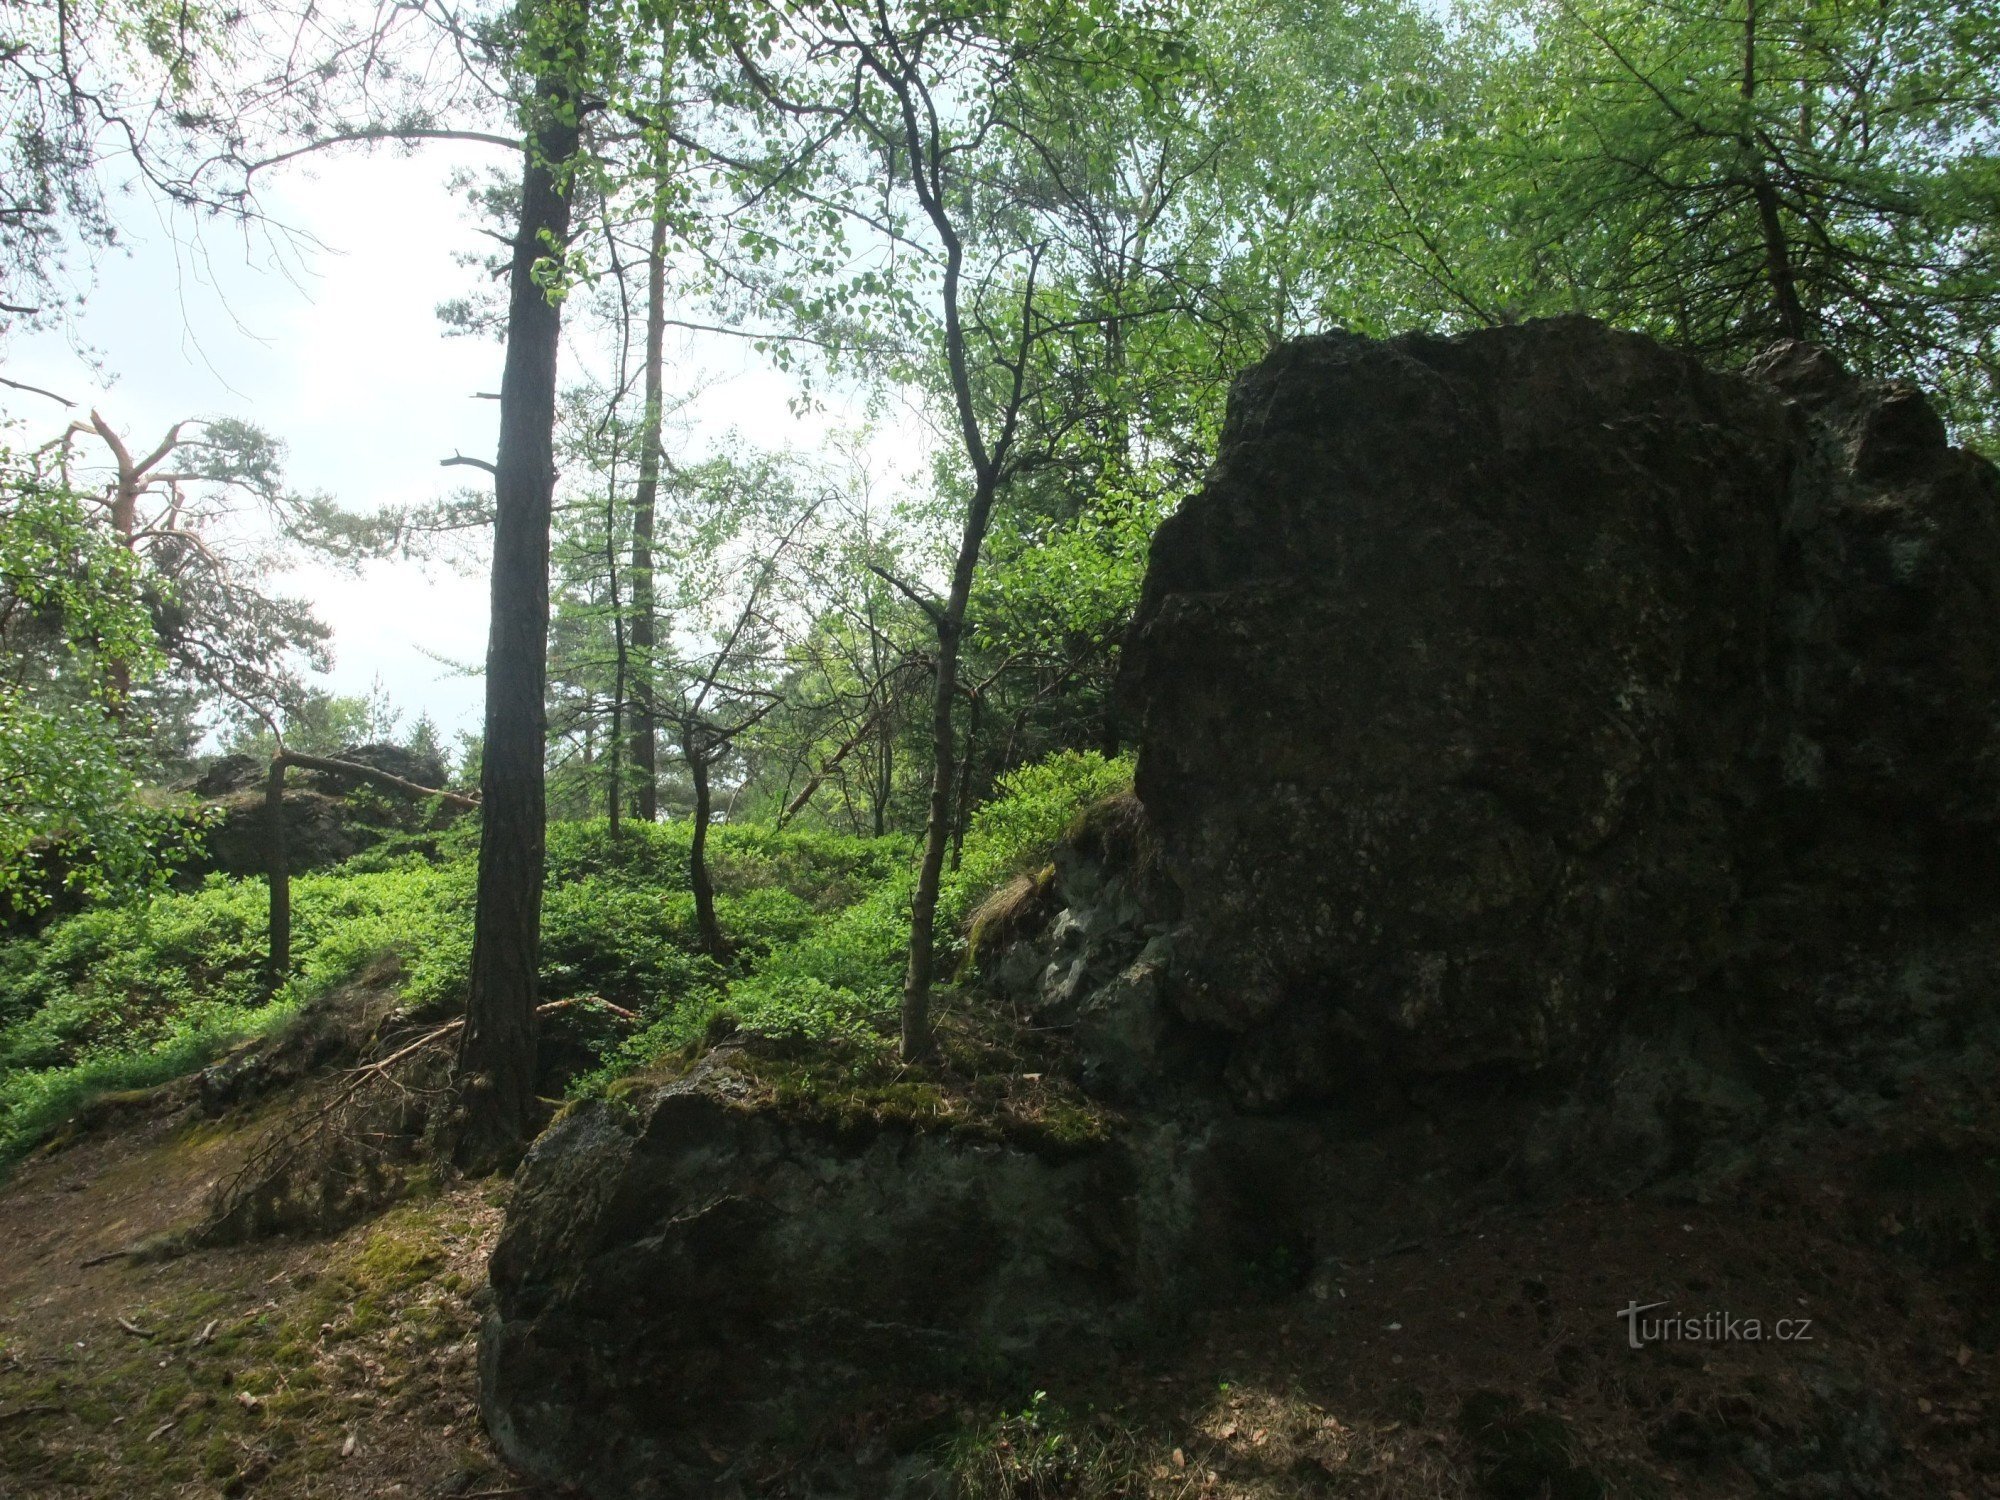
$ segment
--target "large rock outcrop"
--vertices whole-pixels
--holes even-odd
[[[1240,379],[1210,483],[1160,528],[1122,683],[1140,750],[1137,787],[1183,905],[1173,950],[1179,1012],[1216,1035],[1236,1097],[1259,1107],[1352,1093],[1358,1079],[1573,1069],[1627,1019],[1718,983],[1790,945],[1826,945],[1864,924],[1993,896],[2000,799],[2000,538],[1993,467],[1947,445],[1945,428],[1916,390],[1849,379],[1819,350],[1785,345],[1741,375],[1719,374],[1647,340],[1577,318],[1444,339],[1329,336],[1288,345]]]
[[[503,1449],[534,1472],[608,1495],[926,1493],[916,1438],[875,1428],[862,1395],[942,1393],[1098,1356],[1218,1299],[1318,1285],[1331,1267],[1447,1231],[1493,1209],[1583,1192],[1722,1194],[1804,1162],[1821,1184],[1912,1110],[2000,1132],[2000,989],[2000,486],[1910,388],[1850,379],[1819,351],[1793,344],[1733,375],[1580,319],[1440,339],[1327,337],[1287,345],[1239,379],[1211,480],[1159,532],[1120,687],[1139,752],[1136,798],[1098,811],[980,966],[986,984],[1068,1051],[1045,1065],[1105,1108],[1101,1127],[1059,1150],[920,1115],[843,1129],[800,1115],[727,1060],[564,1120],[528,1156],[493,1269],[496,1300],[482,1340],[483,1406]],[[789,1434],[821,1467],[765,1484],[753,1456]],[[1989,1149],[1967,1138],[1936,1149],[1970,1162]]]
[[[295,873],[340,863],[395,836],[438,831],[459,815],[458,809],[381,790],[361,777],[300,767],[288,773],[285,797],[287,856]],[[262,876],[268,868],[268,820],[263,796],[268,763],[252,756],[234,754],[220,757],[181,789],[200,799],[212,820],[204,831],[201,853],[184,870],[191,877],[216,872],[237,876]],[[347,746],[331,757],[366,766],[423,787],[442,788],[448,771],[438,756],[386,743]]]

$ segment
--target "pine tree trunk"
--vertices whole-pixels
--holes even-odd
[[[532,133],[511,270],[508,336],[501,394],[481,794],[482,820],[470,994],[458,1061],[456,1112],[450,1126],[452,1157],[468,1171],[491,1171],[511,1165],[526,1142],[533,1114],[540,912],[545,850],[546,649],[549,618],[549,557],[560,310],[534,275],[537,263],[567,245],[571,208],[568,172],[579,150],[573,98],[562,80],[546,76],[537,89],[538,123]],[[581,8],[569,14],[580,32]]]
[[[644,364],[645,413],[642,427],[639,477],[636,491],[631,575],[633,656],[631,761],[636,789],[635,813],[645,823],[657,819],[657,739],[652,670],[655,643],[655,600],[652,571],[658,485],[662,456],[666,222],[664,206],[654,212],[649,255]]]

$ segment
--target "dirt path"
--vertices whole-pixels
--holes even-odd
[[[239,1158],[251,1128],[138,1112],[24,1164],[0,1192],[0,1496],[15,1497],[338,1497],[533,1496],[494,1459],[474,1407],[476,1306],[505,1191],[480,1183],[409,1201],[334,1238],[85,1263],[163,1235],[197,1216],[213,1181]]]

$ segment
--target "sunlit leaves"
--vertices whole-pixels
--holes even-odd
[[[83,894],[121,893],[157,880],[185,844],[185,829],[142,802],[132,766],[129,687],[159,665],[152,615],[136,558],[94,528],[84,505],[32,456],[0,450],[0,681],[0,911],[34,913],[62,890]]]

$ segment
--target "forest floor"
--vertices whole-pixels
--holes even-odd
[[[255,1138],[259,1119],[206,1122],[138,1099],[74,1141],[38,1152],[0,1190],[0,1494],[10,1497],[323,1496],[534,1496],[494,1458],[475,1409],[476,1298],[503,1214],[504,1188],[482,1182],[408,1200],[330,1239],[288,1239],[147,1258],[142,1248],[199,1219],[213,1185]]]
[[[1394,1497],[1589,1500],[1599,1497],[1892,1494],[2000,1500],[2000,1359],[1993,1348],[1990,1259],[1943,1276],[1899,1242],[1928,1233],[1922,1203],[1894,1184],[1870,1196],[1831,1170],[1733,1204],[1585,1203],[1497,1222],[1366,1265],[1322,1268],[1310,1284],[1255,1307],[1224,1310],[1107,1376],[1049,1371],[1047,1394],[1023,1408],[981,1413],[939,1397],[960,1492],[970,1497]],[[533,1497],[550,1494],[509,1473],[491,1450],[475,1407],[476,1334],[487,1259],[504,1214],[505,1184],[473,1183],[413,1197],[337,1235],[148,1257],[144,1249],[198,1218],[214,1183],[248,1147],[267,1115],[204,1121],[168,1090],[94,1111],[91,1126],[41,1150],[0,1187],[0,1494],[9,1497]],[[1621,1307],[1665,1302],[1646,1316],[1759,1318],[1765,1337],[1664,1340],[1632,1349]],[[1812,1320],[1804,1338],[1774,1339],[1778,1318]]]

